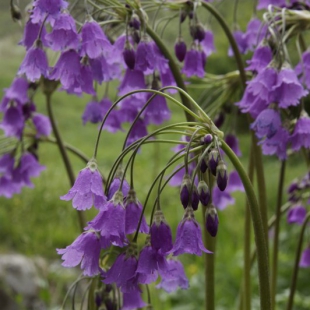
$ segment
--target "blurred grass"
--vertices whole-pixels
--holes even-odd
[[[20,195],[16,195],[11,200],[0,197],[0,253],[17,252],[32,256],[39,255],[49,259],[59,259],[54,248],[62,248],[71,243],[79,233],[76,214],[70,203],[59,200],[59,196],[65,194],[70,187],[56,146],[49,144],[41,144],[39,151],[40,162],[47,167],[40,177],[33,180],[36,189],[25,188]],[[243,193],[235,193],[236,203],[220,213],[220,226],[217,238],[216,261],[216,290],[217,310],[226,309],[236,309],[237,299],[242,271],[242,255],[244,204],[245,198]],[[59,92],[53,96],[53,104],[59,127],[65,140],[69,143],[78,147],[86,154],[91,157],[97,133],[97,126],[82,126],[81,117],[86,102],[91,98],[87,96],[78,98]],[[190,290],[178,292],[169,297],[163,291],[154,297],[154,308],[182,310],[201,309],[204,297],[202,272],[203,268],[203,258],[183,254],[181,259],[185,263],[187,275],[192,276]],[[8,87],[24,55],[23,49],[15,44],[20,40],[21,31],[18,26],[12,23],[5,9],[6,3],[0,2],[0,66],[1,70],[0,81],[0,88]],[[172,153],[169,146],[156,147],[147,145],[137,159],[135,174],[135,182],[139,199],[143,202],[153,177],[169,158]],[[283,229],[280,236],[279,295],[279,308],[284,307],[294,256],[298,227],[287,226],[284,218],[281,223]],[[110,134],[104,131],[99,150],[99,164],[105,176],[121,148],[124,133]],[[179,202],[178,188],[167,188],[166,193],[162,195],[161,204],[166,217],[174,232],[183,214],[183,210]],[[221,34],[216,38],[216,48],[220,53],[210,57],[208,67],[211,72],[223,73],[235,67],[234,60],[226,57],[228,44]],[[265,157],[265,169],[268,192],[269,215],[273,214],[275,207],[278,174],[280,165],[279,161],[273,157]],[[308,289],[309,269],[299,274],[297,310],[309,309],[309,300],[304,300],[299,296],[306,296]],[[286,176],[285,187],[293,178],[303,175],[306,169],[297,155],[289,159]],[[240,145],[243,154],[241,158],[246,168],[249,149],[249,136],[244,132],[240,137]],[[35,99],[39,112],[46,113],[44,98],[38,95]],[[82,162],[70,155],[76,173],[85,166]],[[250,17],[249,2],[240,1],[240,7],[246,12],[245,16]],[[173,109],[174,120],[183,120],[183,113]],[[253,286],[257,285],[257,272],[253,268]],[[231,11],[227,9],[224,13],[231,25]],[[94,210],[86,212],[89,221],[95,214]],[[221,33],[216,23],[212,23],[217,34]],[[203,223],[202,213],[198,211],[197,218]],[[223,56],[226,61],[219,61]],[[151,214],[148,206],[147,215]]]

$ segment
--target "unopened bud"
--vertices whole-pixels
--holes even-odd
[[[205,181],[201,180],[198,185],[198,189],[199,199],[202,204],[202,205],[207,206],[209,204],[210,200],[211,197],[209,188]]]
[[[182,38],[179,38],[176,43],[174,47],[175,53],[175,54],[177,58],[180,62],[184,62],[182,61],[184,60],[186,55],[187,47],[185,43]]]
[[[137,30],[141,29],[140,28],[141,23],[138,15],[134,13],[135,14],[132,14],[129,24],[129,26]]]
[[[211,134],[206,134],[203,139],[204,144],[210,144],[213,140],[213,138]]]
[[[212,149],[209,154],[208,159],[208,166],[211,172],[215,177],[216,175],[216,171],[219,160],[219,154],[217,150],[216,149]]]
[[[220,112],[216,117],[214,121],[215,126],[218,128],[220,128],[223,124],[225,120],[225,114],[222,112]]]
[[[190,31],[191,35],[194,40],[198,40],[200,42],[204,40],[205,36],[205,31],[203,26],[199,23],[195,24],[190,27]]]
[[[20,22],[22,18],[22,15],[20,10],[18,6],[14,4],[12,4],[11,7],[11,15],[14,22]]]
[[[132,33],[132,37],[134,42],[137,44],[139,44],[139,43],[141,39],[139,32],[140,31],[134,30]]]
[[[215,237],[217,235],[218,227],[219,223],[218,216],[216,209],[212,203],[206,210],[205,218],[206,220],[206,228],[209,233],[212,237]]]
[[[200,164],[200,170],[203,174],[204,173],[207,171],[208,167],[207,162],[205,157],[201,159]]]
[[[223,160],[220,160],[217,166],[216,171],[216,177],[218,188],[222,191],[224,191],[227,185],[228,178],[227,175],[227,169],[226,165]]]
[[[136,57],[135,52],[129,41],[127,40],[125,44],[125,47],[123,51],[123,58],[128,68],[133,70],[135,66],[135,59]]]
[[[182,10],[180,16],[180,23],[183,23],[185,20],[188,14],[189,13],[185,10]]]
[[[191,205],[194,211],[196,211],[198,209],[199,201],[199,196],[198,191],[195,185],[194,184],[193,189],[192,198]]]
[[[191,180],[189,175],[187,174],[185,174],[182,181],[180,192],[180,199],[183,206],[185,208],[188,206],[189,202],[189,194],[191,187]]]

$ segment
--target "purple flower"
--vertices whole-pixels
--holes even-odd
[[[35,125],[37,132],[36,137],[45,136],[49,136],[52,130],[52,129],[49,117],[46,116],[38,113],[34,113],[32,117],[33,123]]]
[[[32,187],[34,186],[30,180],[31,177],[37,177],[40,175],[41,171],[45,169],[45,167],[39,164],[35,156],[29,153],[24,153],[20,159],[19,165],[12,171],[13,182],[20,186],[24,186]]]
[[[201,231],[199,223],[195,219],[193,209],[188,207],[186,210],[183,220],[179,224],[177,230],[176,240],[171,252],[175,256],[185,253],[194,254],[201,257],[202,251],[206,253],[212,253],[207,250],[204,246],[202,239]]]
[[[75,267],[81,263],[81,269],[83,270],[83,274],[87,276],[94,276],[100,273],[99,261],[100,251],[102,247],[100,237],[97,236],[96,232],[92,231],[88,231],[83,233],[69,246],[64,249],[57,249],[57,253],[61,255],[63,261],[62,266],[67,267]]]
[[[239,147],[239,143],[238,139],[235,135],[231,134],[227,134],[225,138],[225,141],[228,145],[234,152],[239,158],[242,155]]]
[[[133,70],[127,69],[125,73],[124,77],[119,87],[119,91],[118,96],[122,96],[132,91],[142,89],[146,89],[146,85],[144,80],[144,76],[142,71]],[[138,93],[134,95],[138,98],[144,98],[145,94],[143,93]]]
[[[111,44],[103,32],[103,31],[96,21],[92,20],[85,23],[81,30],[82,41],[81,52],[82,56],[87,55],[90,59],[94,59],[107,54],[111,48]]]
[[[307,213],[307,211],[305,207],[301,205],[295,205],[289,209],[287,216],[287,221],[289,224],[296,223],[300,225],[302,225]]]
[[[187,77],[191,77],[195,75],[201,78],[204,77],[205,73],[204,68],[204,61],[202,57],[202,53],[198,50],[196,46],[195,45],[191,47],[191,48],[186,54],[182,71],[183,75],[184,73]]]
[[[308,88],[306,89],[310,89],[310,52],[308,51],[307,51],[303,53],[301,62],[295,67],[295,73],[298,75],[302,75],[301,80],[301,82]]]
[[[267,67],[267,65],[271,62],[272,58],[272,52],[271,48],[268,45],[262,44],[256,48],[252,57],[252,59],[246,62],[250,65],[245,69],[248,70],[254,71],[259,73],[260,72]]]
[[[305,268],[310,267],[310,247],[309,247],[303,251],[299,264],[300,267]]]
[[[250,128],[255,131],[256,136],[261,139],[262,138],[266,137],[269,139],[273,137],[277,132],[281,126],[281,121],[280,114],[276,110],[270,109],[266,109],[261,112],[256,119],[251,125]]]
[[[42,75],[47,78],[48,72],[48,62],[47,57],[44,51],[44,50],[39,47],[33,47],[28,50],[24,59],[19,69],[18,74],[20,75],[25,74],[28,79],[32,82],[34,82],[40,79],[41,75]]]
[[[75,22],[72,16],[68,14],[61,14],[56,20],[52,28],[52,32],[46,35],[46,39],[49,43],[52,50],[58,51],[66,49],[76,49],[79,47],[80,43],[79,35],[77,34]]]
[[[115,283],[120,289],[121,287],[122,292],[128,292],[134,289],[138,289],[137,281],[134,281],[137,267],[137,261],[136,257],[122,253],[117,258],[114,263],[111,267],[106,273],[103,282],[106,284],[110,284]]]
[[[297,77],[294,71],[288,68],[283,68],[279,73],[277,79],[277,83],[272,87],[273,97],[274,101],[278,102],[280,108],[284,109],[290,106],[295,106],[299,104],[300,99],[308,94],[308,91],[304,90]]]
[[[146,125],[143,119],[139,118],[131,128],[126,144],[126,146],[128,146],[130,145],[141,138],[145,137],[148,134]]]
[[[78,81],[80,74],[81,66],[80,61],[80,57],[77,52],[73,50],[68,50],[70,51],[63,52],[57,62],[49,78],[52,80],[60,80],[60,81],[64,90],[69,90],[73,89],[80,86]]]
[[[106,239],[107,243],[122,247],[127,244],[127,240],[125,234],[125,210],[123,204],[123,197],[122,193],[118,191],[113,196],[112,200],[108,201],[93,220],[88,223],[88,228],[92,228],[100,232],[101,236],[102,236]]]
[[[176,83],[171,71],[169,67],[168,69],[163,72],[164,71],[160,71],[160,78],[162,86],[162,87],[171,86],[176,86]],[[166,91],[172,94],[178,93],[177,92],[177,90],[173,89],[167,89]]]
[[[281,161],[287,158],[287,146],[290,142],[290,138],[289,134],[287,130],[281,127],[277,130],[277,131],[275,135],[260,142],[261,145],[262,143],[262,148],[263,154],[268,155],[277,155]]]
[[[12,180],[11,176],[4,176],[0,177],[0,196],[3,196],[7,198],[12,198],[13,195],[21,192],[21,189],[22,185],[18,183],[16,183]]]
[[[178,287],[182,289],[188,289],[189,285],[189,283],[184,271],[184,268],[181,262],[177,260],[175,260],[171,259],[167,261],[168,264],[167,271],[160,272],[160,275],[162,278],[161,282],[156,286],[156,288],[160,288],[165,290],[165,291],[169,293],[175,291]]]
[[[115,68],[108,63],[106,58],[103,56],[101,56],[95,59],[88,59],[89,64],[92,74],[93,79],[99,83],[100,85],[102,82],[106,82],[111,80],[116,77],[113,76],[113,71]]]
[[[219,210],[221,210],[225,209],[228,205],[232,205],[235,203],[235,199],[226,191],[221,191],[218,187],[214,187],[212,191],[212,195],[213,203]]]
[[[134,310],[138,308],[142,308],[148,305],[142,300],[141,293],[139,290],[133,290],[127,293],[123,293],[123,305],[121,309],[122,310]]]
[[[183,40],[182,38],[179,38],[177,42],[175,44],[174,48],[175,54],[178,60],[181,62],[185,59],[187,48],[186,44]]]
[[[38,38],[39,32],[41,28],[42,23],[33,23],[33,19],[29,19],[26,24],[25,27],[24,31],[24,35],[22,39],[19,43],[19,44],[23,45],[28,51],[30,49]],[[40,40],[41,40],[43,45],[46,46],[48,45],[46,40],[45,38],[46,34],[46,30],[44,25],[40,36]]]
[[[234,30],[233,35],[234,37],[238,47],[241,54],[245,54],[247,52],[248,48],[248,43],[246,34],[239,30],[235,31]],[[233,51],[231,47],[230,47],[228,51],[228,54],[231,58],[233,55]]]
[[[93,206],[98,209],[104,207],[106,203],[106,198],[103,192],[102,178],[99,171],[98,172],[96,161],[93,159],[88,162],[87,167],[81,170],[73,186],[66,195],[60,197],[61,200],[72,200],[72,206],[78,210],[85,210],[89,209]]]
[[[154,55],[153,46],[151,42],[149,42],[147,38],[143,38],[139,43],[137,47],[135,65],[135,70],[144,72],[148,74],[152,73],[154,69],[155,59]]]
[[[15,136],[19,138],[21,135],[24,128],[25,121],[24,117],[22,113],[22,109],[19,107],[11,106],[5,111],[2,122],[0,124],[0,128],[4,131],[6,136]]]
[[[282,7],[286,5],[286,0],[259,0],[259,2],[257,6],[258,11],[259,10],[263,9],[267,9],[268,7],[268,5],[272,5]]]
[[[28,91],[28,84],[27,80],[21,77],[16,77],[13,81],[10,87],[4,90],[5,94],[5,95],[1,103],[0,108],[1,111],[4,111],[5,109],[11,101],[15,102],[19,105],[23,105],[29,102]]]
[[[158,271],[164,272],[167,271],[167,261],[165,257],[161,254],[155,250],[148,244],[140,251],[140,257],[139,255],[137,270],[138,279],[139,283],[146,284],[156,281],[158,275]]]
[[[310,148],[310,119],[307,115],[303,115],[305,116],[300,117],[297,122],[295,126],[294,131],[291,137],[292,147],[293,151],[298,151],[301,147]]]
[[[121,181],[121,177],[123,176],[119,175],[121,176],[116,176],[113,180],[110,185],[108,194],[107,196],[108,200],[111,200],[113,196],[119,189],[119,188]],[[130,187],[126,179],[124,179],[121,190],[123,194],[124,198],[125,197],[127,196],[130,189]]]
[[[45,19],[48,14],[48,20],[49,20],[53,21],[55,17],[56,19],[62,10],[65,9],[68,5],[69,4],[65,1],[61,0],[38,0],[34,2],[33,7],[34,7],[32,11],[31,17],[34,23],[41,22]]]
[[[0,158],[0,174],[4,174],[3,175],[7,174],[11,174],[13,170],[14,166],[14,161],[15,163],[14,157],[11,156],[11,154],[5,154],[1,157]]]
[[[172,248],[172,235],[170,227],[167,224],[163,215],[162,211],[158,210],[156,210],[154,216],[154,221],[150,229],[151,240],[151,244],[152,248],[158,252],[159,254],[163,255],[170,251]]]
[[[205,33],[205,37],[204,38],[200,43],[201,46],[207,58],[209,56],[214,52],[215,52],[214,41],[213,33],[209,30],[208,29]]]
[[[252,18],[248,24],[247,29],[247,30],[245,34],[245,39],[247,44],[247,48],[251,50],[253,50],[261,41],[264,37],[266,33],[266,27],[261,25],[263,24],[261,22],[258,18]]]
[[[230,193],[237,191],[241,191],[244,192],[244,187],[239,175],[237,171],[232,171],[229,175],[228,181],[228,185],[227,185],[226,190],[229,194]]]
[[[170,119],[171,117],[171,112],[168,108],[165,97],[164,97],[160,95],[156,95],[148,105],[145,110],[143,114],[145,123],[146,125],[153,124],[160,125],[165,121]],[[149,93],[147,97],[147,100],[149,100],[153,94]]]
[[[136,194],[134,190],[130,190],[127,197],[125,201],[125,214],[126,212],[125,221],[125,230],[126,234],[131,234],[135,232],[138,226],[138,225],[142,211],[142,206],[141,204],[136,197]],[[144,216],[143,215],[139,231],[140,232],[145,233],[149,233],[149,228],[147,224]]]
[[[102,106],[99,102],[95,101],[90,101],[86,106],[84,112],[82,116],[83,123],[85,126],[86,122],[90,122],[95,124],[101,122],[103,122],[102,121],[104,117],[104,111]]]

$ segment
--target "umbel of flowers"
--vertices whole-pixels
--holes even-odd
[[[290,154],[303,151],[308,161],[310,142],[309,138],[310,122],[305,101],[309,88],[310,57],[303,40],[302,34],[310,28],[309,1],[259,0],[256,10],[267,9],[261,21],[254,16],[250,21],[244,34],[237,26],[232,32],[210,1],[121,1],[113,0],[85,1],[82,6],[83,14],[78,14],[80,9],[78,2],[35,0],[28,7],[23,38],[19,43],[25,48],[26,54],[12,83],[5,91],[0,106],[3,115],[0,126],[4,133],[0,162],[0,195],[10,198],[25,186],[33,187],[30,177],[37,177],[44,168],[38,161],[37,150],[42,141],[52,141],[47,137],[53,131],[73,187],[60,199],[72,202],[74,209],[82,212],[93,207],[98,210],[97,216],[87,223],[81,221],[83,232],[70,246],[58,250],[66,267],[80,266],[85,277],[100,277],[100,285],[95,295],[97,307],[132,309],[151,306],[150,295],[145,303],[140,294],[150,283],[157,281],[157,286],[169,292],[179,287],[183,289],[189,287],[182,263],[175,257],[184,253],[213,256],[202,241],[201,224],[194,218],[200,202],[205,211],[203,226],[213,239],[218,233],[219,220],[217,212],[233,202],[232,192],[239,190],[247,193],[255,233],[259,273],[261,309],[271,309],[270,303],[267,234],[267,218],[264,214],[264,181],[256,141],[265,155],[276,155],[284,165]],[[101,124],[93,156],[74,181],[68,157],[52,111],[51,97],[57,89],[73,95],[89,94],[91,98],[82,115],[83,123]],[[144,203],[140,202],[134,186],[134,171],[137,155],[148,143],[169,143],[176,146],[174,154],[152,183]],[[251,156],[256,166],[261,206],[259,210],[252,186],[237,157],[241,155],[236,137],[232,132],[225,135],[218,129],[224,124],[234,123],[239,111],[251,115],[250,128],[254,131]],[[202,12],[209,11],[220,23],[230,43],[228,55],[235,57],[239,70],[218,77],[205,72],[207,59],[215,50],[212,32]],[[305,195],[309,188],[309,174],[293,182],[289,189],[288,223],[303,224],[297,260],[303,268],[310,265],[309,247],[300,255],[304,231],[310,217],[305,209]],[[103,129],[113,132],[122,131],[125,123],[130,123],[123,146],[105,180],[97,165],[100,135]],[[161,206],[160,199],[167,184],[180,187],[179,203],[184,209],[184,215],[178,226],[174,243],[170,227],[164,218],[165,208]],[[156,9],[155,19],[161,10],[170,14],[168,20],[178,19],[174,46],[167,47],[158,34],[161,21],[151,21],[149,12]],[[182,109],[187,117],[185,122],[164,124],[171,116],[168,101]],[[286,44],[296,36],[301,60],[296,66],[291,62]],[[35,94],[42,89],[45,96],[49,118],[37,112]],[[189,86],[202,88],[202,97],[206,101],[198,104],[186,92],[185,80],[189,81]],[[107,89],[110,83],[116,86],[118,99],[112,103]],[[12,0],[11,10],[14,20],[21,20],[21,13]],[[226,163],[227,156],[237,170],[228,173]],[[242,54],[252,53],[246,69],[243,64]],[[276,282],[276,264],[273,265],[272,288]],[[277,217],[274,240],[278,238],[279,216]],[[103,96],[99,96],[99,85],[104,85],[106,90]],[[149,132],[148,125],[159,125],[158,129]],[[144,247],[138,248],[138,238],[143,238]],[[155,191],[156,199],[150,203],[150,197]],[[275,240],[274,257],[276,262],[277,244]],[[145,217],[146,213],[151,215],[148,225]],[[178,92],[182,101],[173,97]],[[174,138],[166,138],[170,133]]]

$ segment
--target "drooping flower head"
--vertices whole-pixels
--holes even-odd
[[[296,223],[300,225],[302,225],[307,213],[307,212],[306,208],[302,205],[300,204],[299,204],[292,206],[289,210],[287,216],[287,221],[289,224]]]
[[[100,209],[104,206],[106,202],[106,198],[103,191],[103,187],[102,178],[98,169],[95,159],[91,159],[88,163],[86,167],[80,171],[78,176],[73,186],[66,195],[60,197],[61,200],[65,200],[67,201],[72,200],[72,206],[78,210],[85,210],[89,209],[93,206],[98,209]]]
[[[202,239],[201,231],[199,223],[195,219],[193,210],[191,207],[187,207],[183,219],[179,224],[177,230],[176,240],[171,252],[175,256],[185,253],[193,254],[201,256],[202,252],[211,253],[211,252],[207,250],[204,246]]]

